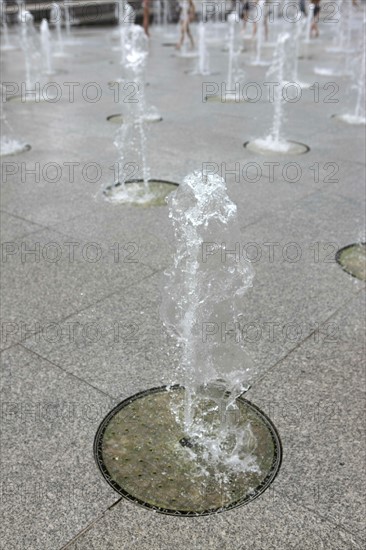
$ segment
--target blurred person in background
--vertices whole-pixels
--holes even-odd
[[[307,14],[306,5],[306,0],[299,0],[299,7],[301,14],[303,14],[306,18]]]
[[[260,3],[260,0],[253,0],[255,1],[251,4],[255,4],[257,8],[256,19],[253,23],[253,33],[252,37],[254,38],[256,36],[257,30],[257,22],[262,23],[262,18],[264,18],[265,39],[267,42],[268,38],[268,28],[269,8],[270,0],[264,0],[264,6],[261,14],[259,3]]]
[[[314,4],[313,19],[311,27],[311,31],[312,35],[316,37],[316,38],[319,37],[319,30],[318,26],[320,10],[321,10],[320,4],[321,0],[311,0],[311,4]]]
[[[191,44],[191,48],[194,49],[194,40],[189,27],[190,23],[194,21],[195,17],[195,5],[193,0],[186,0],[185,4],[184,6],[184,2],[180,2],[179,7],[180,5],[180,14],[181,32],[181,36],[179,41],[176,46],[177,49],[180,50],[184,42],[186,34],[188,35]],[[187,7],[187,9],[183,8]]]
[[[246,28],[247,23],[249,19],[250,5],[250,1],[246,0],[244,0],[243,9],[242,8],[243,27],[244,31]]]

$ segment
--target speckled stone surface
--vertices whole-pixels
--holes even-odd
[[[212,76],[189,76],[195,61],[176,57],[172,48],[162,47],[161,31],[152,28],[146,90],[146,102],[157,107],[164,121],[148,126],[148,155],[152,177],[180,183],[186,174],[208,164],[226,177],[230,197],[237,203],[240,231],[236,241],[250,254],[260,251],[253,288],[245,295],[243,321],[257,331],[247,331],[247,346],[257,370],[248,397],[271,417],[281,436],[284,452],[282,468],[272,487],[248,506],[206,518],[176,518],[151,512],[121,499],[103,480],[93,460],[93,439],[100,421],[119,401],[147,388],[173,382],[180,351],[164,333],[158,310],[163,289],[162,273],[172,260],[174,245],[166,207],[144,209],[111,204],[103,200],[102,189],[113,182],[112,166],[117,156],[113,141],[116,127],[105,118],[121,110],[108,83],[122,74],[112,26],[80,30],[79,46],[64,46],[70,57],[55,59],[55,68],[67,70],[53,78],[67,92],[64,82],[76,82],[75,101],[33,104],[7,102],[4,109],[15,135],[33,146],[26,154],[4,158],[8,171],[2,173],[2,264],[3,273],[2,328],[2,470],[3,542],[5,550],[115,550],[204,550],[208,549],[279,550],[353,550],[364,548],[365,462],[364,427],[364,284],[348,275],[333,261],[338,248],[364,239],[365,128],[342,125],[331,116],[351,110],[356,99],[348,78],[315,76],[314,66],[343,67],[344,58],[326,51],[333,38],[332,27],[321,24],[321,38],[310,46],[299,62],[299,79],[320,85],[318,103],[312,90],[303,90],[301,101],[285,105],[283,136],[310,146],[308,154],[296,156],[255,155],[243,147],[245,141],[268,135],[274,108],[264,99],[256,103],[203,102],[203,83],[221,84],[227,77],[227,54],[220,45],[210,45]],[[250,66],[256,48],[248,38],[238,59],[247,81],[256,82],[265,90],[266,68]],[[2,54],[3,81],[20,83],[25,77],[21,50]],[[95,81],[103,92],[100,101],[86,102],[79,90]],[[61,177],[53,182],[41,172],[48,162],[61,166]],[[39,262],[27,254],[22,262],[22,246],[29,250],[40,247]],[[98,163],[99,177],[82,171],[88,163]],[[23,175],[24,168],[32,169],[39,163],[41,176]],[[70,178],[66,163],[75,163],[75,178]],[[58,262],[51,260],[59,245],[63,254]],[[279,29],[278,21],[269,31],[273,41]],[[75,258],[70,262],[69,243],[75,243]],[[97,249],[103,251],[99,261],[90,261]],[[264,57],[270,59],[274,48],[264,47]],[[334,104],[326,101],[332,89],[336,91]],[[276,162],[272,179],[269,162]]]

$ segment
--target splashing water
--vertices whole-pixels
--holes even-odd
[[[366,77],[365,72],[366,58],[365,53],[366,51],[365,34],[364,32],[364,42],[362,47],[361,64],[361,68],[357,85],[357,97],[355,111],[354,116],[356,120],[362,121],[364,125],[366,121],[365,105],[366,101],[365,92],[365,79]],[[366,26],[364,26],[364,30],[366,33]]]
[[[0,7],[1,23],[2,33],[4,37],[4,42],[2,46],[1,47],[2,51],[7,51],[14,50],[15,46],[12,45],[10,41],[8,28],[7,21],[7,16],[6,11],[4,7],[4,0],[1,0]]]
[[[71,36],[71,23],[69,7],[67,3],[65,3],[63,4],[64,16],[65,26],[66,34],[68,38]]]
[[[305,32],[305,36],[304,43],[308,45],[311,41],[311,32],[313,19],[314,13],[314,8],[315,8],[314,4],[310,4],[308,7],[308,12],[306,21]]]
[[[27,11],[22,11],[20,17],[21,30],[20,37],[21,47],[24,53],[25,71],[25,81],[27,90],[34,89],[35,84],[40,81],[41,68],[40,70],[41,60],[39,41],[38,36],[34,26],[34,20],[32,14]]]
[[[119,202],[143,204],[153,199],[153,195],[149,189],[150,171],[147,161],[146,132],[146,109],[144,88],[145,84],[144,78],[148,51],[148,40],[142,28],[136,25],[130,25],[126,32],[126,57],[125,68],[129,81],[134,83],[135,91],[134,101],[129,103],[123,103],[125,110],[123,114],[123,122],[116,133],[114,143],[119,155],[115,177],[115,192],[106,198],[112,202]],[[126,186],[127,176],[125,166],[134,164],[142,169],[143,189],[138,185],[133,183]]]
[[[205,23],[200,22],[198,30],[198,50],[199,56],[197,62],[197,67],[193,74],[204,75],[210,75],[209,62],[209,54],[207,50],[206,39],[206,30]]]
[[[353,7],[350,1],[346,2],[342,0],[338,0],[336,13],[339,18],[336,35],[334,39],[334,46],[327,48],[327,52],[334,53],[351,53],[355,50],[352,47],[352,11]]]
[[[2,94],[1,92],[0,103],[0,120],[2,129],[0,141],[0,156],[4,156],[13,155],[25,151],[28,147],[25,143],[15,139],[12,136],[13,130],[6,117],[3,98]],[[5,136],[5,130],[8,133]]]
[[[133,24],[135,19],[135,12],[131,5],[125,0],[117,0],[115,8],[115,14],[118,21],[118,33],[120,45],[112,49],[121,51],[121,65],[124,66],[126,62],[126,35],[129,25]]]
[[[171,336],[175,337],[181,350],[181,358],[177,375],[185,389],[184,426],[187,437],[196,442],[206,450],[210,459],[244,465],[238,450],[246,447],[244,454],[247,458],[247,446],[251,439],[249,426],[246,434],[236,432],[224,418],[227,411],[235,407],[235,399],[246,390],[254,373],[251,361],[244,348],[240,333],[239,321],[245,293],[251,287],[254,274],[251,264],[239,257],[236,241],[238,235],[237,208],[227,195],[225,181],[220,176],[197,171],[187,176],[177,190],[168,196],[169,214],[174,230],[174,264],[165,274],[165,283],[161,314],[164,324]],[[210,428],[202,415],[201,403],[206,400],[213,402],[215,410],[223,411],[222,425],[219,431]],[[224,336],[219,337],[219,328],[227,323]]]
[[[154,25],[159,26],[159,28],[162,24],[162,19],[163,15],[162,12],[162,8],[160,0],[154,0],[153,5],[153,10],[154,14],[153,19]]]
[[[57,3],[52,3],[51,5],[50,20],[51,24],[56,27],[57,45],[58,48],[54,55],[58,57],[62,57],[65,55],[64,50],[64,42],[61,27],[61,21],[62,17],[61,13],[61,9]]]
[[[264,139],[259,139],[255,140],[256,144],[262,149],[270,151],[276,151],[284,153],[290,150],[291,144],[285,141],[281,137],[281,129],[284,117],[283,108],[285,100],[284,100],[281,86],[275,86],[273,99],[274,113],[272,128],[270,135]],[[289,33],[281,33],[278,38],[276,48],[274,53],[272,65],[267,73],[267,78],[272,78],[276,82],[284,82],[284,70],[286,62],[286,52],[288,52],[287,44],[290,37]]]
[[[300,50],[300,40],[304,30],[304,26],[306,25],[306,20],[302,18],[296,22],[292,24],[292,31],[289,43],[292,51],[291,55],[286,56],[286,71],[288,78],[282,83],[285,84],[289,82],[296,83],[301,89],[305,89],[310,88],[311,84],[309,83],[303,82],[298,79],[298,68],[299,64],[298,62]]]
[[[363,25],[363,31],[360,55],[356,58],[357,67],[360,67],[358,74],[354,71],[354,83],[352,87],[356,89],[356,96],[355,109],[353,114],[346,114],[336,117],[349,124],[358,125],[366,124],[366,105],[365,83],[366,75],[365,71],[366,59],[366,19]]]
[[[52,75],[56,72],[53,70],[52,63],[51,45],[50,38],[50,33],[47,19],[43,19],[41,23],[40,29],[41,35],[42,57],[44,65],[44,69],[43,74],[48,75]]]
[[[256,45],[256,55],[255,60],[251,63],[255,66],[267,65],[268,63],[262,60],[262,53],[263,45],[265,37],[265,27],[266,15],[265,11],[266,9],[265,4],[265,0],[260,0],[258,4],[258,10],[260,15],[259,20],[257,24]]]
[[[229,49],[228,72],[228,89],[231,91],[233,88],[233,70],[234,50],[235,30],[236,14],[229,14],[228,18],[229,30]]]

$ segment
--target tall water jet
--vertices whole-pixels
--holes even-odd
[[[314,17],[314,13],[315,5],[311,3],[308,6],[308,10],[305,28],[305,33],[304,40],[303,42],[305,47],[303,56],[306,58],[309,58],[309,50],[311,42],[312,24],[313,26]]]
[[[43,73],[48,76],[55,74],[52,64],[52,58],[50,37],[50,33],[47,19],[43,19],[41,23],[40,29],[41,35],[42,57],[43,62],[44,66]]]
[[[304,42],[308,44],[309,43],[311,42],[311,36],[312,26],[314,15],[314,8],[315,8],[314,4],[309,4],[308,8],[308,12],[306,21],[305,32],[305,37]]]
[[[366,102],[365,85],[366,75],[365,71],[366,61],[366,21],[364,21],[363,30],[363,34],[360,53],[356,60],[358,71],[358,75],[355,70],[353,81],[351,88],[356,89],[356,99],[354,112],[350,114],[336,115],[337,119],[352,125],[364,125],[366,122]]]
[[[1,46],[2,51],[10,51],[16,49],[16,47],[15,46],[11,44],[10,40],[8,27],[7,22],[7,15],[5,7],[5,3],[4,0],[1,0],[0,6],[1,26],[2,33],[4,38],[3,43]]]
[[[209,53],[207,48],[206,39],[206,27],[205,23],[201,21],[198,27],[198,56],[196,69],[193,74],[204,75],[210,75],[209,60]]]
[[[358,76],[359,68],[354,64],[356,50],[358,49],[354,47],[356,33],[356,29],[353,28],[352,7],[351,2],[340,2],[340,10],[339,14],[338,31],[336,34],[338,40],[335,45],[327,49],[328,52],[342,54],[338,59],[334,67],[314,67],[314,73],[323,76],[333,76],[340,77],[344,76],[351,77],[353,79]],[[363,28],[361,32],[365,32]]]
[[[127,32],[129,25],[133,24],[135,19],[135,12],[131,5],[125,0],[118,0],[116,3],[116,15],[118,22],[118,29],[117,33],[119,40],[119,46],[112,49],[121,52],[121,65],[124,66],[126,62],[126,40]],[[123,81],[120,78],[119,81]]]
[[[265,39],[265,29],[266,19],[265,8],[266,10],[265,4],[265,0],[259,0],[258,6],[259,18],[259,22],[257,23],[256,44],[256,55],[254,60],[251,64],[255,66],[267,66],[269,62],[262,60],[262,54],[263,46]]]
[[[64,2],[63,5],[64,17],[65,25],[66,35],[69,39],[71,36],[71,22],[69,6],[67,2]]]
[[[268,418],[254,405],[242,397],[255,376],[255,369],[245,347],[243,335],[242,314],[245,310],[245,294],[252,284],[254,274],[251,266],[239,253],[237,240],[238,234],[237,208],[227,194],[225,181],[219,175],[197,171],[189,175],[168,199],[169,214],[174,230],[174,251],[170,269],[166,272],[161,315],[167,330],[179,347],[179,366],[172,376],[177,384],[145,391],[131,397],[115,407],[102,422],[96,435],[94,446],[96,461],[107,482],[117,491],[129,499],[155,511],[169,514],[189,516],[205,515],[228,510],[249,502],[260,495],[274,479],[281,463],[281,445],[277,432]]]
[[[164,36],[165,40],[175,40],[176,36],[176,32],[169,31],[169,24],[172,20],[172,14],[171,9],[170,0],[163,0],[163,18],[164,32]]]
[[[288,61],[286,70],[287,74],[287,80],[283,84],[289,83],[290,82],[295,83],[302,89],[307,89],[311,87],[311,84],[306,82],[301,81],[298,77],[298,73],[300,46],[301,37],[303,33],[305,22],[303,18],[302,18],[292,24],[293,26],[291,36],[289,42],[291,49],[291,55],[286,56]]]
[[[27,101],[40,101],[43,99],[40,94],[41,64],[42,61],[40,51],[39,36],[35,29],[33,15],[26,10],[21,12],[20,21],[20,44],[24,55],[25,71],[25,95],[20,99]]]
[[[273,121],[270,135],[263,139],[256,139],[245,144],[247,148],[255,152],[266,153],[300,154],[308,151],[308,147],[302,144],[288,141],[283,139],[282,134],[282,127],[284,118],[284,114],[283,110],[285,101],[282,84],[285,81],[286,54],[291,53],[288,49],[288,44],[290,37],[289,33],[281,33],[278,38],[272,64],[267,74],[267,78],[272,78],[274,82],[281,84],[274,87],[273,96],[271,99],[274,109]]]
[[[64,41],[61,26],[62,15],[61,8],[58,4],[54,2],[51,5],[50,19],[50,23],[56,28],[57,44],[57,49],[54,54],[55,57],[65,57],[64,46]]]
[[[165,31],[166,33],[168,29],[168,24],[170,19],[169,0],[163,0],[163,24]]]
[[[116,5],[118,10],[118,26],[120,43],[121,59],[121,64],[124,66],[126,62],[126,27],[125,20],[126,4],[126,0],[119,0]]]
[[[167,190],[154,184],[155,195],[152,190],[150,183],[150,171],[147,158],[147,140],[146,136],[147,130],[146,124],[148,117],[145,100],[145,73],[148,51],[148,40],[142,28],[136,25],[130,25],[126,31],[126,58],[125,69],[128,82],[123,88],[130,91],[131,85],[133,89],[133,99],[129,102],[124,102],[125,95],[121,93],[121,102],[124,108],[122,123],[116,133],[114,143],[118,153],[118,160],[115,164],[115,179],[114,184],[103,191],[106,198],[111,202],[142,205],[158,202],[160,198],[155,193],[161,193],[165,199]],[[142,171],[142,179],[132,183],[128,183],[129,169],[133,166]]]
[[[334,39],[334,46],[328,47],[325,51],[332,53],[352,53],[355,51],[352,45],[352,11],[353,7],[351,2],[345,2],[342,0],[338,0],[337,8],[337,14],[339,14],[339,18],[336,35]]]
[[[234,53],[235,35],[235,31],[236,15],[231,13],[228,17],[229,32],[228,43],[229,52],[228,65],[227,87],[231,92],[233,89],[233,71]]]
[[[154,23],[154,25],[161,27],[162,23],[162,8],[160,0],[154,0],[153,5],[154,15],[153,19]]]
[[[250,263],[240,259],[237,253],[230,253],[236,246],[233,239],[238,233],[236,205],[227,196],[225,181],[220,176],[197,172],[187,177],[179,188],[168,198],[169,214],[173,224],[175,239],[175,251],[174,264],[167,273],[161,312],[165,325],[171,335],[176,337],[183,351],[179,368],[179,381],[186,389],[185,426],[187,433],[191,433],[195,415],[195,398],[200,399],[201,388],[220,382],[229,393],[227,404],[239,396],[248,387],[254,369],[241,341],[235,346],[224,346],[219,338],[211,338],[206,342],[202,341],[202,330],[224,321],[234,332],[238,329],[243,297],[252,284],[254,272]]]
[[[238,20],[236,12],[231,12],[228,16],[227,20],[228,30],[227,38],[228,52],[228,57],[227,78],[226,82],[221,85],[221,95],[210,95],[206,97],[206,101],[220,101],[224,103],[230,103],[234,102],[237,103],[248,100],[247,98],[240,94],[240,83],[244,80],[245,74],[239,67],[238,64],[239,55],[240,51],[235,49],[235,41],[236,31],[235,27]]]

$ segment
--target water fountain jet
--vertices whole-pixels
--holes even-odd
[[[259,22],[257,23],[256,46],[256,56],[254,60],[250,65],[257,66],[268,66],[269,62],[262,60],[262,52],[263,46],[265,39],[265,30],[266,16],[265,12],[266,8],[265,4],[265,0],[259,0],[258,6],[259,12]]]
[[[148,40],[142,28],[136,25],[129,25],[126,31],[126,56],[125,69],[129,82],[133,82],[135,86],[135,100],[124,104],[125,110],[122,116],[122,122],[116,133],[114,143],[119,155],[114,183],[103,190],[104,197],[110,202],[128,204],[139,206],[154,206],[163,204],[167,194],[175,187],[175,183],[167,185],[160,180],[151,180],[150,171],[147,160],[147,141],[146,136],[147,130],[146,123],[150,115],[150,122],[158,111],[153,111],[146,108],[145,97],[145,70],[148,52]],[[142,179],[128,179],[125,169],[125,164],[129,165],[133,164],[142,169]]]
[[[115,407],[102,422],[95,437],[94,450],[97,463],[107,482],[120,494],[138,504],[161,513],[184,516],[196,516],[222,512],[250,502],[261,494],[274,479],[281,463],[281,444],[273,424],[257,407],[242,397],[256,371],[244,347],[238,326],[245,293],[252,284],[253,270],[248,262],[231,254],[238,232],[236,205],[228,197],[224,180],[219,175],[195,171],[168,197],[169,213],[174,229],[174,256],[171,269],[166,273],[161,315],[167,330],[179,344],[180,352],[179,367],[175,374],[179,384],[151,389],[132,396]],[[232,326],[223,340],[215,330],[210,330],[208,339],[202,339],[202,326],[218,327],[224,319]],[[231,252],[221,258],[227,244]],[[204,257],[205,245],[209,245],[208,256]]]
[[[356,60],[357,62],[356,68],[360,68],[357,75],[356,70],[353,73],[353,79],[354,83],[352,88],[355,88],[357,93],[354,112],[352,114],[348,113],[347,114],[335,115],[336,119],[351,125],[366,125],[366,105],[365,83],[366,75],[365,71],[366,59],[366,21],[364,21],[363,31],[363,37],[361,47],[361,52]]]
[[[57,46],[57,51],[55,51],[53,55],[56,57],[68,57],[64,50],[64,41],[61,26],[62,15],[61,8],[56,2],[51,4],[50,19],[50,23],[55,27],[57,40],[56,42]]]
[[[209,61],[209,54],[207,49],[206,38],[206,27],[204,22],[200,22],[198,29],[198,56],[196,68],[191,74],[204,76],[210,74]]]
[[[272,153],[279,154],[302,154],[308,152],[309,148],[305,145],[300,143],[286,140],[283,139],[281,133],[284,116],[283,110],[285,101],[283,94],[282,85],[274,87],[274,97],[273,99],[274,113],[271,133],[264,139],[259,138],[245,143],[244,146],[248,149],[254,152],[264,154]],[[272,64],[266,76],[272,78],[276,83],[283,83],[285,80],[284,75],[286,63],[286,53],[288,56],[288,42],[290,37],[289,33],[281,33],[278,38],[276,49],[274,53]]]
[[[47,19],[43,19],[41,23],[40,29],[41,35],[42,57],[44,65],[43,75],[51,76],[56,73],[52,65],[52,57],[51,48],[50,33]]]
[[[2,94],[1,93],[0,102],[0,118],[2,129],[0,141],[0,157],[15,155],[30,150],[30,145],[18,140],[13,137],[14,132],[6,117]]]
[[[12,45],[10,40],[8,27],[7,20],[7,14],[6,12],[4,0],[1,0],[0,7],[1,24],[2,32],[4,39],[1,49],[3,51],[11,51],[17,49],[16,46]]]

